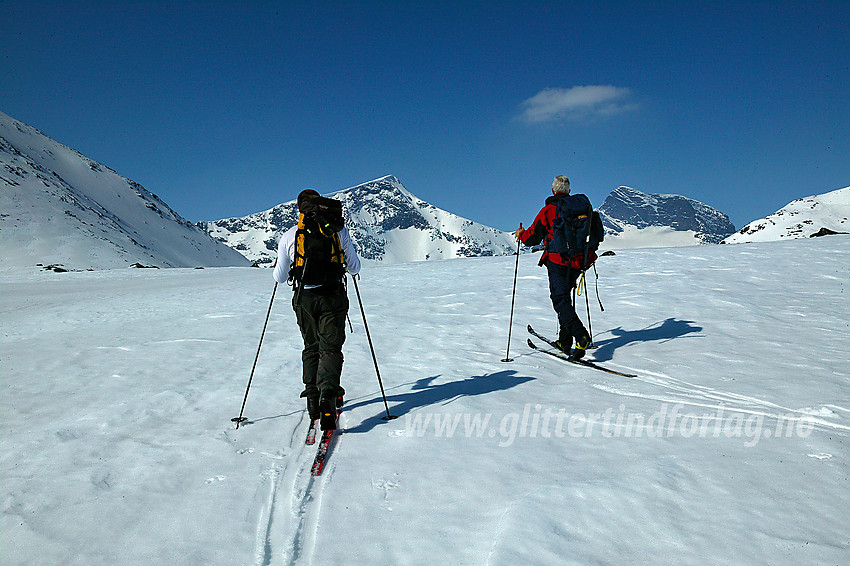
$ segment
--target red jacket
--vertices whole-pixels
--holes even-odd
[[[545,206],[538,213],[530,227],[520,234],[520,241],[527,246],[534,246],[541,243],[548,244],[552,238],[552,228],[553,222],[556,216],[556,204],[559,199],[569,195],[563,193],[559,193],[547,198]],[[565,266],[570,264],[570,257],[562,254],[545,252],[541,259],[541,263],[548,259],[554,263]]]

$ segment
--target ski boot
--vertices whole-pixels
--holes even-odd
[[[570,359],[577,361],[583,358],[585,354],[587,349],[591,344],[591,339],[589,335],[585,334],[576,338],[575,348],[570,356]]]
[[[312,397],[307,397],[307,409],[309,417],[311,421],[319,420],[320,416],[319,403],[319,397],[314,397],[310,396]]]
[[[319,412],[320,426],[323,431],[336,429],[337,419],[337,412],[343,403],[343,398],[340,394],[335,396],[322,397],[319,401]]]
[[[570,355],[572,343],[572,339],[571,338],[567,340],[558,339],[554,344],[557,349],[566,354]]]

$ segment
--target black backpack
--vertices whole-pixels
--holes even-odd
[[[337,233],[344,227],[344,219],[342,213],[342,203],[338,200],[317,196],[304,199],[299,216],[295,242],[295,258],[289,273],[289,279],[299,285],[323,286],[328,285],[340,285],[345,271],[345,260]]]
[[[594,210],[587,196],[583,194],[563,196],[556,201],[556,216],[553,222],[552,231],[553,236],[547,247],[548,252],[560,254],[570,260],[570,265],[584,270],[591,265],[596,258],[595,252],[604,238],[604,229],[598,212]]]

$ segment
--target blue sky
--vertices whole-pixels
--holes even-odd
[[[532,220],[557,174],[569,175],[575,192],[586,192],[597,207],[616,186],[625,185],[647,192],[684,194],[725,211],[737,227],[773,212],[795,198],[850,186],[850,2],[663,2],[407,2],[49,2],[0,0],[0,109],[140,183],[191,221],[246,215],[292,199],[306,186],[326,193],[394,173],[414,194],[444,209],[507,231]]]

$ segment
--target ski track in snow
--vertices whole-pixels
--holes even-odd
[[[269,566],[275,564],[308,564],[312,562],[321,515],[323,493],[326,485],[331,481],[335,467],[333,461],[329,459],[321,476],[313,476],[310,472],[310,466],[318,444],[306,446],[301,435],[306,434],[304,412],[301,418],[291,434],[287,456],[279,458],[284,465],[275,465],[265,473],[269,480],[267,500],[257,527],[255,562],[256,566]],[[332,448],[339,441],[336,434],[332,442]]]
[[[201,342],[216,343],[221,342],[220,340],[198,339],[187,338],[185,339],[177,339],[158,341],[153,342],[153,344],[166,344],[175,343],[196,342]]]
[[[303,521],[303,511],[310,493],[309,488],[312,482],[303,479],[304,471],[308,465],[311,451],[300,436],[306,420],[303,412],[301,417],[291,433],[286,456],[279,459],[284,463],[275,465],[266,473],[269,478],[267,504],[257,528],[256,566],[265,566],[282,563],[289,556],[288,564],[294,563],[300,553],[300,533]],[[291,494],[289,498],[284,495]]]
[[[850,409],[832,405],[828,405],[818,409],[806,408],[795,409],[751,396],[720,390],[679,379],[663,373],[631,368],[619,368],[638,374],[633,380],[651,385],[681,396],[664,396],[659,394],[629,390],[625,388],[607,384],[591,383],[591,387],[614,395],[657,401],[674,405],[679,404],[721,411],[733,410],[740,413],[764,417],[772,419],[796,422],[805,420],[813,425],[819,430],[829,430],[840,433],[844,432],[843,436],[850,436],[850,426],[839,424],[820,418],[835,415],[833,409],[850,414]]]

